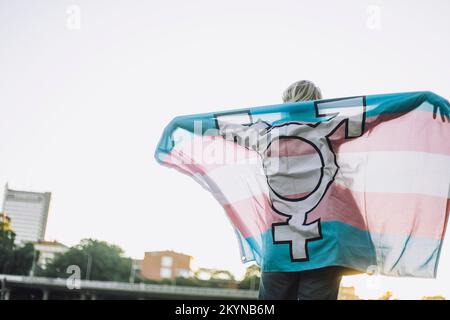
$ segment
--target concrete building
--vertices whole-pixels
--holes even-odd
[[[35,242],[44,240],[51,194],[48,192],[43,193],[23,191],[9,189],[8,185],[6,184],[4,193],[3,212],[5,214],[11,219],[11,224],[16,236],[16,243]]]
[[[132,263],[131,268],[129,281],[130,283],[134,283],[137,275],[141,274],[142,264],[143,260],[141,259],[132,259]]]
[[[45,268],[47,264],[51,262],[55,257],[56,253],[62,253],[66,252],[69,248],[63,244],[56,241],[41,241],[33,243],[35,250],[35,251],[39,252],[39,257],[37,261],[37,263],[40,267]]]
[[[169,279],[174,279],[177,277],[189,277],[191,274],[191,266],[192,256],[172,251],[160,251],[156,252],[146,252],[141,265],[141,276],[145,278],[154,280]]]

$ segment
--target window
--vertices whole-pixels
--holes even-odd
[[[160,270],[160,277],[163,278],[171,278],[172,276],[172,272],[170,268],[168,268],[162,267]]]
[[[173,257],[167,256],[163,256],[161,260],[161,266],[164,267],[172,267],[173,263]]]

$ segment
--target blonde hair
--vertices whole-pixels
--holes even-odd
[[[290,85],[284,92],[282,98],[284,103],[289,102],[293,102],[322,99],[322,94],[320,88],[316,86],[313,82],[306,80],[301,80]]]

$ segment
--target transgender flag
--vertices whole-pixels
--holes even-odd
[[[299,271],[331,266],[341,266],[364,271],[369,270],[392,276],[436,277],[438,262],[450,207],[450,106],[448,101],[430,92],[408,93],[365,96],[294,103],[177,117],[166,127],[154,156],[163,165],[175,168],[193,178],[212,194],[223,207],[235,230],[239,243],[243,262],[256,261],[264,271]]]

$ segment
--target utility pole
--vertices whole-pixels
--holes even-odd
[[[4,279],[1,279],[0,296],[0,300],[5,300],[6,292],[7,291],[6,286],[6,278],[2,278]]]
[[[88,259],[87,263],[86,280],[90,280],[90,276],[92,264],[92,256],[88,253],[87,252]]]
[[[36,264],[36,249],[33,244],[33,255],[32,266],[30,272],[30,277],[34,277],[35,270]]]
[[[129,283],[134,283],[135,281],[135,276],[136,270],[133,260],[131,260],[131,266],[130,270]]]
[[[251,290],[255,290],[255,276],[251,276],[250,281],[250,288]]]

